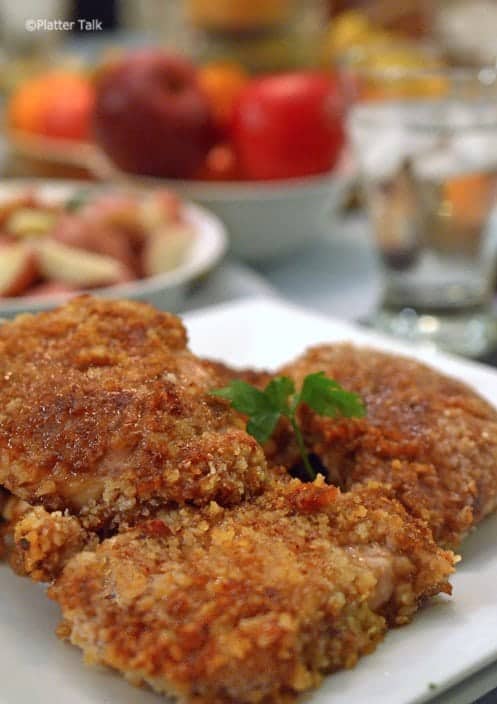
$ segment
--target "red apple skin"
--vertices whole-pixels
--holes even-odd
[[[93,124],[94,139],[114,163],[122,170],[139,174],[161,177],[186,178],[194,174],[204,159],[215,138],[215,130],[208,101],[198,84],[194,67],[181,57],[158,50],[143,50],[129,55],[106,70],[98,82]]]
[[[61,217],[55,227],[52,237],[56,241],[69,246],[112,257],[122,262],[126,267],[139,273],[137,257],[135,255],[131,243],[122,229],[90,220],[92,219],[88,217],[80,217],[69,214]]]
[[[239,96],[234,108],[231,128],[233,145],[242,171],[248,179],[261,180],[296,178],[325,173],[336,165],[344,144],[343,114],[344,110],[337,76],[319,71],[309,70],[263,76],[249,81]]]

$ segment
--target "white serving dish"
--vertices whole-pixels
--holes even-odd
[[[294,253],[330,232],[334,225],[349,182],[348,178],[338,172],[325,175],[271,182],[207,183],[191,181],[169,181],[168,185],[175,188],[184,197],[208,208],[224,222],[228,231],[231,251],[245,261],[260,262]]]
[[[222,259],[227,247],[227,238],[224,226],[216,216],[196,205],[185,203],[186,219],[194,226],[195,235],[183,261],[175,268],[168,272],[127,283],[92,290],[93,294],[108,298],[128,298],[138,300],[145,300],[162,308],[174,311],[178,310],[182,305],[188,285],[212,269]],[[38,180],[19,180],[3,181],[0,185],[0,203],[32,188],[43,198],[55,202],[68,199],[75,192],[88,189],[97,191],[112,188],[118,190],[121,186],[104,186],[81,182]],[[35,312],[52,308],[68,298],[67,294],[59,294],[42,298],[26,297],[0,298],[0,317],[10,317],[20,312]]]
[[[495,539],[497,520],[496,516],[489,518],[465,543],[462,561],[453,579],[454,597],[434,600],[418,614],[410,625],[390,632],[374,653],[361,659],[355,668],[326,677],[320,688],[305,697],[306,704],[419,704],[436,698],[437,704],[469,704],[476,696],[466,696],[461,688],[440,697],[441,693],[497,659],[497,547]],[[0,566],[0,632],[4,646],[0,660],[0,703],[5,704],[52,704],[59,701],[65,704],[109,704],[116,702],[139,704],[157,704],[166,700],[147,690],[131,688],[119,675],[103,668],[89,668],[84,665],[79,650],[57,640],[54,630],[58,620],[58,608],[45,597],[40,586],[15,576],[7,566]],[[223,305],[185,316],[193,350],[198,354],[220,358],[231,364],[274,367],[301,353],[306,346],[326,341],[348,340],[394,352],[409,353],[409,348],[356,326],[307,312],[273,299]],[[439,353],[410,349],[411,353],[447,373],[466,381],[495,405],[497,398],[497,370]]]

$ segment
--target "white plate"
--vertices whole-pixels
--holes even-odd
[[[321,687],[304,700],[313,704],[413,704],[426,701],[497,658],[497,548],[495,541],[497,522],[496,517],[487,520],[465,545],[463,561],[453,579],[454,596],[431,604],[420,612],[411,625],[390,632],[372,655],[362,658],[356,668],[327,677]],[[5,566],[0,569],[0,629],[3,646],[0,661],[0,702],[6,704],[51,704],[55,701],[66,704],[157,703],[165,700],[148,691],[133,689],[112,671],[84,667],[79,650],[57,640],[53,632],[58,619],[58,608],[45,598],[40,587],[15,576]],[[325,341],[347,340],[404,353],[408,348],[348,324],[309,313],[272,299],[226,305],[185,316],[193,348],[198,354],[214,356],[239,365],[276,366],[302,352],[307,345]],[[467,381],[492,402],[497,401],[497,372],[477,364],[435,353],[414,352],[443,371]],[[435,690],[430,689],[430,683],[437,685]]]
[[[227,238],[224,226],[217,217],[203,208],[186,202],[185,207],[186,220],[193,225],[195,235],[182,263],[171,271],[128,283],[96,289],[91,293],[108,298],[128,298],[148,301],[168,310],[178,310],[182,303],[187,285],[213,268],[224,255],[227,245]],[[120,186],[99,186],[84,182],[56,181],[39,181],[30,179],[6,181],[0,184],[0,203],[10,199],[32,188],[42,199],[53,202],[65,201],[78,191],[87,190],[97,193],[102,191],[119,190]],[[24,311],[34,312],[51,308],[68,299],[65,293],[41,298],[31,297],[0,298],[0,317],[11,316]],[[133,190],[128,185],[124,190]]]

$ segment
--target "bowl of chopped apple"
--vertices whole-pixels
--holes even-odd
[[[200,207],[184,202],[171,190],[164,188],[141,190],[128,187],[87,185],[83,183],[17,180],[4,183],[0,186],[0,316],[11,316],[23,311],[36,311],[48,309],[81,292],[88,291],[101,296],[147,300],[160,307],[176,310],[180,307],[188,284],[214,267],[223,255],[226,247],[226,237],[223,225],[216,217]]]

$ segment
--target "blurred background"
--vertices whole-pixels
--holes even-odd
[[[58,259],[12,287],[13,268],[27,258],[26,245],[41,235],[94,256],[116,256],[117,248],[103,250],[95,233],[71,240],[67,229],[80,227],[74,219],[54,235],[54,213],[32,193],[13,196],[9,186],[19,179],[78,181],[73,192],[97,185],[144,193],[159,187],[182,201],[198,203],[219,218],[226,242],[208,262],[183,279],[181,296],[168,297],[166,283],[153,302],[183,310],[250,295],[278,295],[327,314],[356,321],[409,340],[492,361],[497,343],[494,306],[497,241],[494,212],[497,181],[497,2],[489,0],[378,0],[371,2],[340,0],[27,0],[19,4],[0,0],[1,188],[0,247],[0,312],[50,305],[77,288],[91,287],[83,275],[70,277],[64,272],[79,265],[71,252],[57,251]],[[178,268],[189,257],[186,244],[176,256],[149,255],[166,263],[161,268],[146,266],[138,249],[127,284]],[[111,227],[106,208],[105,220],[81,210],[85,228]],[[113,237],[119,217],[112,208]],[[90,257],[83,266],[105,265]]]

